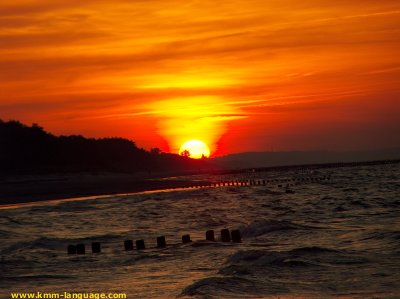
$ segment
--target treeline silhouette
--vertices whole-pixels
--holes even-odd
[[[134,142],[123,138],[103,138],[97,139],[84,137],[79,135],[65,136],[55,136],[47,132],[43,128],[36,124],[29,126],[23,124],[18,121],[0,121],[0,174],[36,174],[78,172],[121,172],[126,173],[168,171],[174,172],[181,171],[190,171],[205,167],[207,163],[205,160],[196,160],[174,154],[162,153],[157,148],[150,151],[138,148]]]

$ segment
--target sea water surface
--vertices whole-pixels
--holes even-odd
[[[232,175],[206,178],[213,180],[257,179],[261,180],[284,179],[298,179],[289,188],[294,193],[286,193],[285,183],[271,182],[264,186],[230,186],[127,195],[15,207],[0,210],[0,298],[9,298],[11,292],[125,292],[128,298],[400,298],[400,164],[390,164],[375,166],[349,167],[301,171],[297,170]],[[222,228],[242,230],[241,244],[204,241],[206,230],[214,229],[217,237]],[[141,251],[124,251],[123,241],[128,239],[144,239],[148,249]],[[86,243],[86,255],[68,255],[66,249],[68,244]],[[156,249],[156,237],[165,234],[168,246],[162,249]],[[92,255],[90,244],[95,241],[102,242],[102,253]],[[181,245],[182,234],[190,234],[193,242]],[[330,177],[330,180],[310,181],[301,178]]]

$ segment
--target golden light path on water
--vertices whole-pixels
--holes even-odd
[[[112,199],[116,197],[134,195],[140,195],[160,193],[165,193],[169,192],[187,190],[188,188],[182,187],[177,188],[171,188],[143,191],[124,193],[109,194],[103,195],[98,195],[78,197],[73,197],[60,199],[44,200],[22,203],[0,205],[0,210],[13,209],[24,208],[29,207],[52,206],[67,202],[83,201],[87,200],[98,199]]]

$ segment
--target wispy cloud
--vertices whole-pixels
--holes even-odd
[[[175,0],[127,1],[79,1],[22,0],[0,3],[0,117],[34,121],[60,133],[73,133],[80,128],[89,134],[103,136],[102,124],[107,124],[107,133],[130,137],[147,146],[163,137],[173,149],[191,134],[196,134],[214,144],[224,135],[224,140],[261,136],[273,126],[277,129],[261,140],[287,134],[287,141],[292,135],[277,125],[291,120],[301,127],[306,127],[307,118],[296,117],[303,112],[311,116],[332,107],[332,122],[354,118],[343,107],[351,104],[363,106],[363,99],[375,95],[377,109],[396,110],[388,94],[398,94],[400,84],[398,74],[400,44],[399,5],[396,1],[363,1],[363,5],[346,1],[265,1],[261,0],[239,1],[179,1]],[[370,117],[370,125],[385,129],[386,119]],[[128,122],[142,124],[142,132],[125,130]],[[259,142],[240,142],[251,149],[261,146]],[[245,129],[249,130],[247,137],[229,135]]]

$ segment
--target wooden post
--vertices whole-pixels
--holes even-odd
[[[158,237],[157,238],[157,248],[162,248],[166,247],[166,243],[165,236],[160,236]]]
[[[99,242],[93,242],[92,245],[92,253],[100,253],[101,251],[101,243]]]
[[[189,234],[185,234],[187,235],[183,235],[182,238],[182,243],[188,243],[192,242]]]
[[[76,245],[77,253],[78,254],[85,254],[85,245],[81,243]]]
[[[76,254],[77,252],[77,250],[75,245],[68,245],[67,250],[68,254]]]
[[[211,241],[215,241],[214,232],[213,230],[209,230],[207,231],[206,232],[206,240]]]
[[[142,240],[136,240],[136,248],[137,250],[141,250],[145,249],[145,245],[144,240],[140,239]]]
[[[232,242],[239,243],[241,243],[241,235],[240,230],[236,229],[238,230],[232,230],[231,232]]]
[[[221,232],[221,241],[224,242],[230,242],[231,240],[231,238],[230,233],[228,229],[222,229]]]
[[[125,239],[124,244],[125,251],[132,251],[133,249],[133,241],[131,240],[126,240]]]

